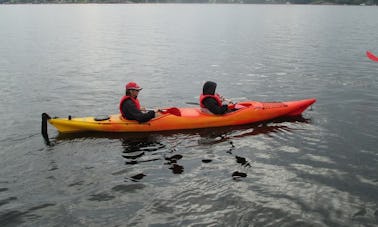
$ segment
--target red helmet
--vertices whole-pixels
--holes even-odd
[[[127,83],[125,87],[126,87],[126,90],[142,90],[142,89],[137,83],[133,82],[128,82],[130,83]]]

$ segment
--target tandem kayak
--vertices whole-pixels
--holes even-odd
[[[310,99],[282,102],[264,102],[250,101],[240,102],[235,105],[236,110],[232,112],[222,115],[216,115],[205,112],[199,107],[189,108],[169,108],[165,110],[175,110],[173,111],[164,111],[156,117],[149,121],[144,123],[140,123],[134,120],[127,120],[119,114],[114,114],[103,118],[89,117],[72,118],[70,115],[68,118],[52,118],[46,113],[42,113],[42,134],[47,131],[47,122],[54,126],[60,133],[73,133],[93,131],[102,132],[149,132],[194,129],[240,125],[263,121],[271,120],[276,118],[283,117],[298,116],[317,100],[313,98]]]

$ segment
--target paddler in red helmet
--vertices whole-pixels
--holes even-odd
[[[126,90],[125,95],[121,98],[120,103],[120,111],[123,117],[129,120],[135,120],[141,123],[146,122],[150,120],[155,117],[155,111],[151,110],[146,112],[142,112],[143,108],[142,109],[138,99],[138,95],[140,91],[142,89],[137,83],[133,82],[130,82],[125,85]]]
[[[207,112],[208,111],[214,114],[220,115],[232,111],[235,105],[230,102],[229,104],[223,104],[223,101],[225,101],[225,98],[216,93],[215,92],[217,85],[216,83],[211,81],[207,81],[203,86],[203,92],[200,96],[200,105],[203,111]]]

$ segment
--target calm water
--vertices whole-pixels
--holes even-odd
[[[366,59],[365,50],[378,54],[378,7],[349,6],[237,5],[8,5],[0,6],[0,118],[3,122],[0,134],[0,226],[277,226],[376,226],[378,221],[378,63]],[[133,79],[145,88],[139,97],[145,107],[183,106],[196,101],[204,81],[213,80],[218,82],[218,92],[235,100],[251,99],[263,101],[280,101],[316,97],[319,101],[300,118],[241,127],[147,134],[87,134],[79,136],[64,136],[50,126],[49,132],[52,145],[47,147],[40,134],[40,119],[42,111],[54,116],[83,116],[116,113],[124,84]],[[246,174],[246,177],[232,178],[235,173]]]

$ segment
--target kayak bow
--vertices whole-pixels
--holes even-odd
[[[173,111],[164,111],[156,117],[148,122],[144,123],[139,123],[134,120],[126,120],[119,114],[114,114],[104,118],[87,117],[79,118],[73,118],[70,116],[67,118],[50,118],[46,113],[42,114],[42,135],[45,127],[45,133],[47,130],[46,121],[54,126],[60,133],[72,133],[89,131],[112,132],[147,132],[192,129],[203,128],[220,127],[246,124],[274,119],[279,117],[296,116],[300,115],[311,105],[316,102],[316,99],[312,98],[303,100],[283,102],[267,102],[247,101],[237,103],[235,107],[238,110],[222,115],[215,115],[203,112],[200,107],[190,108],[178,108],[172,107],[164,110],[175,110]]]

